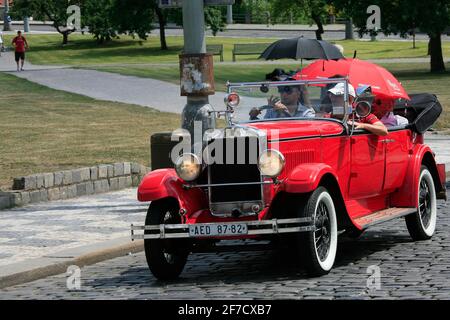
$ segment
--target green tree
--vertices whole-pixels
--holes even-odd
[[[83,18],[83,23],[88,27],[89,31],[99,43],[103,43],[112,39],[118,37],[117,28],[113,21],[113,14],[115,9],[116,1],[114,0],[84,0],[83,11],[82,10]]]
[[[431,72],[436,72],[445,71],[445,66],[442,51],[441,36],[446,27],[450,25],[450,2],[447,0],[399,0],[395,1],[389,0],[334,0],[333,5],[348,16],[353,18],[353,22],[359,29],[360,35],[373,32],[367,29],[367,20],[369,16],[366,11],[369,5],[378,5],[381,10],[381,27],[380,31],[387,35],[390,34],[399,34],[404,37],[413,29],[417,28],[428,35],[429,41],[430,68]]]
[[[63,44],[67,44],[69,35],[76,30],[74,26],[68,26],[67,21],[69,16],[66,9],[71,5],[81,6],[82,0],[14,0],[14,4],[12,12],[14,16],[19,18],[27,16],[41,17],[42,19],[53,21],[53,26],[63,37]]]
[[[316,35],[316,39],[322,40],[322,34],[324,33],[323,22],[327,18],[328,14],[328,8],[326,0],[271,0],[271,10],[272,14],[275,18],[288,13],[298,16],[307,15],[317,26]]]

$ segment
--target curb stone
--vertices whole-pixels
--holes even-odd
[[[31,260],[7,266],[0,266],[0,289],[34,281],[40,279],[59,274],[66,273],[68,267],[74,265],[80,268],[84,266],[91,265],[96,263],[132,253],[137,253],[144,250],[144,241],[140,240],[131,242],[128,237],[113,240],[98,244],[71,249],[45,258]]]

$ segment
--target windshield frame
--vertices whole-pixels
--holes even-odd
[[[233,93],[233,90],[238,89],[243,87],[256,88],[264,86],[269,87],[275,87],[299,85],[330,84],[344,83],[345,92],[344,93],[344,115],[343,119],[332,119],[342,124],[348,130],[347,122],[349,117],[352,113],[352,106],[348,103],[349,91],[349,82],[348,77],[343,78],[326,78],[314,80],[299,80],[277,81],[246,82],[238,83],[233,83],[227,82],[226,86],[227,88],[227,95]],[[237,124],[233,121],[233,112],[227,112],[226,115],[228,125],[232,126]],[[241,122],[239,123],[251,123],[257,121],[257,122],[272,121],[276,119],[262,119],[260,120],[256,120]],[[312,118],[301,118],[297,117],[295,118],[282,118],[276,120],[291,120],[296,119],[301,120],[305,119],[308,120],[312,120]],[[320,120],[328,120],[330,119],[324,118],[314,118]]]

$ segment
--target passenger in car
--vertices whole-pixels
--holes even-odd
[[[384,136],[388,134],[386,126],[371,112],[369,115],[363,118],[359,119],[355,121],[354,119],[349,121],[349,125],[355,125],[355,129],[363,129],[377,135]],[[343,108],[344,104],[344,97],[345,87],[344,83],[338,83],[332,88],[328,90],[333,109],[338,108]],[[349,102],[351,105],[356,97],[355,88],[350,84],[348,84],[348,94]]]
[[[380,120],[383,124],[387,127],[403,126],[409,124],[408,119],[399,115],[394,115],[393,110],[394,106],[394,102],[391,100],[384,100],[377,97],[372,105],[373,112]]]

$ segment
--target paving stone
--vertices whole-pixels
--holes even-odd
[[[72,170],[72,183],[76,184],[81,182],[82,180],[81,169],[74,169],[76,170]]]
[[[107,165],[107,177],[110,178],[114,177],[114,166],[112,165]]]
[[[62,172],[55,172],[54,175],[54,186],[59,186],[63,185],[63,183],[64,173]]]
[[[52,173],[48,173],[44,174],[44,187],[46,188],[50,188],[54,186],[54,174]]]
[[[60,188],[58,187],[56,188],[52,188],[48,189],[48,197],[49,201],[61,200],[61,195]]]
[[[97,180],[98,178],[98,167],[94,166],[96,167],[91,167],[90,170],[90,180]],[[89,180],[88,178],[87,180]]]
[[[131,163],[129,162],[124,162],[123,167],[124,165],[124,175],[130,175],[131,173]]]
[[[37,189],[44,188],[45,185],[44,180],[44,174],[37,174],[36,177],[36,187]]]
[[[73,176],[72,171],[68,170],[62,172],[63,174],[63,185],[68,185],[72,184],[73,179],[72,178]]]
[[[94,181],[94,192],[97,193],[104,193],[109,191],[113,189],[110,189],[108,180],[106,179],[102,179],[104,180],[100,180]]]
[[[140,173],[140,169],[141,165],[137,163],[133,163],[135,162],[131,163],[131,173],[134,174],[138,174]]]
[[[98,168],[98,177],[99,179],[103,178],[107,178],[108,176],[108,166],[106,165],[99,165]]]
[[[116,163],[112,166],[114,166],[114,177],[116,177],[123,176],[124,174],[124,163]]]
[[[119,177],[118,180],[118,189],[125,189],[127,186],[127,177]]]

